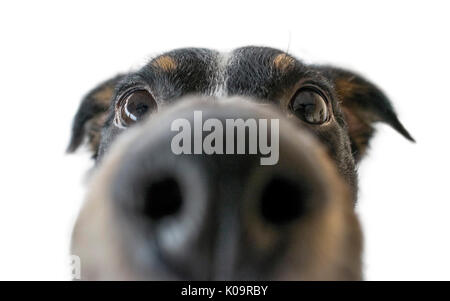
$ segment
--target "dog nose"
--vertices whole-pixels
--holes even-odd
[[[128,213],[128,224],[136,223],[133,235],[141,236],[140,240],[152,245],[160,261],[185,279],[229,279],[237,277],[237,267],[241,261],[250,262],[257,258],[261,263],[273,256],[273,251],[290,229],[290,225],[298,224],[312,212],[318,200],[313,200],[313,181],[304,174],[292,168],[295,164],[283,161],[276,167],[258,165],[260,160],[236,156],[230,156],[223,159],[217,156],[176,156],[158,153],[160,157],[157,162],[150,160],[153,152],[147,151],[140,156],[134,156],[131,164],[126,164],[114,186],[114,197],[124,205],[123,212]],[[251,268],[259,268],[256,263]],[[238,273],[246,273],[251,271],[241,271]],[[162,140],[161,144],[169,142]]]
[[[135,197],[142,215],[156,225],[170,219],[182,220],[187,213],[190,221],[207,209],[212,202],[223,201],[230,205],[238,198],[241,206],[245,207],[245,202],[254,202],[254,208],[246,208],[246,210],[257,210],[256,218],[261,222],[275,227],[293,222],[304,214],[307,209],[307,204],[311,191],[306,185],[307,180],[293,171],[289,171],[289,166],[259,168],[256,164],[252,166],[241,164],[232,169],[216,164],[194,172],[195,166],[184,166],[178,160],[177,164],[168,165],[163,172],[158,170],[154,178],[149,169],[143,179],[137,179],[129,173],[130,181],[121,180],[121,184],[117,186],[121,194],[126,193]],[[222,171],[224,174],[216,178],[210,176],[214,169],[218,172]],[[239,190],[236,182],[244,184],[244,188]],[[180,223],[181,228],[186,229],[187,224]],[[244,199],[246,193],[251,193],[248,198]],[[221,193],[225,193],[226,197],[221,198]],[[197,160],[205,160],[200,156]],[[129,184],[129,187],[122,187]]]
[[[320,172],[311,162],[307,151],[309,138],[303,140],[304,145],[300,150],[293,146],[292,137],[278,136],[279,132],[259,130],[257,134],[247,128],[243,140],[239,142],[237,133],[232,135],[236,152],[229,154],[176,154],[172,148],[175,132],[169,131],[167,125],[160,124],[136,138],[124,154],[113,185],[113,195],[128,225],[135,228],[130,232],[156,252],[159,261],[183,278],[192,279],[235,278],[240,273],[243,278],[246,273],[262,274],[255,270],[266,268],[264,263],[272,257],[275,249],[278,253],[293,224],[298,224],[318,207],[323,199]],[[259,120],[276,120],[271,115],[260,113],[245,114],[232,106],[227,110],[217,110],[213,105],[195,109],[189,107],[168,115],[167,121],[186,120],[193,123],[192,132],[197,125],[193,111],[203,112],[203,120],[218,120],[226,123],[226,119]],[[284,154],[275,165],[261,165],[261,157],[268,156],[260,153],[237,153],[238,144],[244,142],[248,151],[257,140],[252,140],[251,134],[260,135],[258,140],[267,139],[273,144],[278,144],[279,149],[272,150]],[[221,136],[227,138],[231,137],[223,125]],[[224,139],[225,144],[232,141]],[[253,263],[241,265],[242,262]]]
[[[119,160],[111,184],[111,194],[116,214],[115,220],[128,245],[137,269],[144,275],[151,274],[156,265],[181,279],[201,280],[208,279],[253,279],[275,273],[281,264],[276,258],[285,258],[279,254],[288,253],[295,233],[323,207],[332,196],[334,187],[323,171],[329,169],[328,163],[321,162],[325,157],[311,136],[305,131],[292,125],[269,109],[248,109],[231,105],[218,110],[216,105],[202,103],[193,107],[187,106],[168,112],[157,122],[151,122],[131,130],[123,145]],[[252,141],[250,129],[244,131],[245,153],[238,153],[239,136],[236,131],[232,136],[236,152],[227,154],[209,154],[203,153],[179,154],[173,151],[173,138],[178,133],[168,130],[175,120],[186,120],[195,124],[194,111],[202,111],[204,120],[214,119],[225,123],[230,119],[280,120],[280,130],[271,136],[271,123],[264,134],[258,129],[258,139]],[[263,139],[275,144],[278,139],[278,163],[271,165],[261,164],[261,158],[270,154],[249,153],[252,144]],[[231,141],[224,125],[222,135],[225,145]],[[193,124],[191,137],[195,136]],[[192,150],[196,142],[192,141]]]

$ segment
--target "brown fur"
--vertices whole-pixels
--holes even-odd
[[[177,65],[174,59],[169,56],[165,55],[164,55],[155,59],[152,63],[153,66],[165,72],[169,72],[174,71],[177,67]]]
[[[274,66],[280,71],[282,72],[286,72],[293,67],[295,63],[295,59],[286,54],[282,53],[282,54],[277,55],[273,61]]]

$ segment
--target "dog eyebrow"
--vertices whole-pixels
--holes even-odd
[[[112,98],[114,94],[114,86],[112,85],[108,85],[104,87],[94,93],[92,97],[94,98],[97,103],[102,105],[107,106],[109,105]]]
[[[162,55],[154,60],[152,63],[153,66],[164,71],[165,72],[170,72],[176,69],[177,67],[177,65],[174,59],[171,57],[167,55]]]
[[[295,63],[295,59],[291,57],[284,53],[281,53],[274,58],[273,63],[275,67],[281,71],[285,72],[292,68],[293,67]]]

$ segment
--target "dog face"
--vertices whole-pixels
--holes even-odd
[[[413,139],[399,121],[388,99],[376,86],[354,73],[332,67],[306,65],[288,54],[275,49],[259,47],[243,47],[226,54],[206,49],[179,49],[158,56],[140,70],[111,79],[89,93],[83,101],[75,118],[69,151],[75,151],[86,136],[98,164],[85,207],[78,220],[73,239],[74,254],[79,254],[86,263],[85,278],[142,279],[357,279],[361,278],[360,263],[361,241],[358,224],[352,210],[357,190],[356,166],[365,153],[374,131],[373,122],[386,122],[408,139]],[[177,156],[170,152],[170,123],[177,118],[194,119],[189,115],[196,110],[204,112],[204,116],[225,121],[230,118],[275,118],[280,121],[279,135],[280,159],[275,167],[258,168],[253,156],[186,156]],[[216,237],[231,239],[226,244]],[[230,268],[220,267],[222,261]]]

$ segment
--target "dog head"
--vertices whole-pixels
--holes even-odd
[[[74,254],[80,255],[84,265],[83,278],[91,279],[361,279],[361,233],[353,210],[357,189],[356,166],[366,153],[376,122],[387,123],[409,140],[413,139],[399,121],[390,102],[380,89],[356,73],[327,66],[306,65],[292,56],[276,49],[259,47],[243,47],[226,54],[206,49],[179,49],[158,56],[138,71],[118,76],[101,84],[85,97],[75,117],[69,151],[75,151],[86,138],[97,164],[97,171],[75,229],[73,240]],[[202,150],[208,137],[201,137],[191,145],[184,141],[180,147],[189,151],[184,155],[173,150],[174,123],[182,120],[175,129],[186,123],[195,125],[186,131],[186,137],[197,136],[196,129],[214,131],[209,142],[212,152]],[[278,144],[276,163],[262,167],[255,154],[268,155],[261,148],[251,151],[253,145],[262,141]],[[226,132],[228,120],[256,121],[243,124],[246,129],[236,135]],[[261,125],[261,120],[278,120],[276,124],[265,124],[276,136],[260,129],[253,129],[251,125]],[[195,112],[202,112],[201,118],[214,121],[197,126]],[[234,153],[240,136],[247,145]],[[252,132],[258,132],[257,139],[252,140]]]

